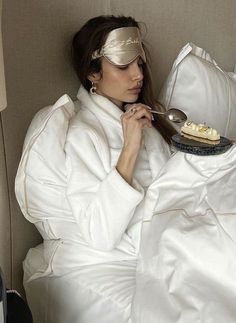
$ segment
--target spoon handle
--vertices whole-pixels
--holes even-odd
[[[166,113],[164,112],[159,112],[155,110],[150,110],[151,113],[157,114],[161,114],[162,115]]]

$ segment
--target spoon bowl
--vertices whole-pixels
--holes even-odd
[[[150,110],[151,113],[156,114],[162,115],[170,121],[175,123],[179,123],[183,122],[187,120],[187,117],[185,113],[181,110],[174,108],[172,108],[164,112],[154,111],[156,110]]]

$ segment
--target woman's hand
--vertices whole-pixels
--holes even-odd
[[[143,133],[143,129],[146,127],[152,127],[152,115],[149,107],[141,103],[137,103],[133,104],[126,105],[127,111],[121,116],[121,120],[122,126],[124,139],[123,148],[119,157],[116,168],[122,177],[130,184],[132,183],[133,173],[137,157],[141,146]]]
[[[139,151],[141,146],[143,131],[144,127],[152,127],[152,115],[150,111],[152,109],[146,105],[139,103],[134,104],[126,104],[126,111],[121,117],[122,126],[124,138],[124,148],[128,147],[134,152]]]

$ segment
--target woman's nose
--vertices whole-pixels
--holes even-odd
[[[133,65],[132,68],[132,78],[135,80],[142,80],[143,78],[143,70],[141,65],[140,65],[136,62],[135,62],[131,65]]]

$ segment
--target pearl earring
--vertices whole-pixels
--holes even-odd
[[[96,89],[97,89],[95,84],[92,82],[92,87],[90,88],[90,92],[92,95],[96,94]]]

